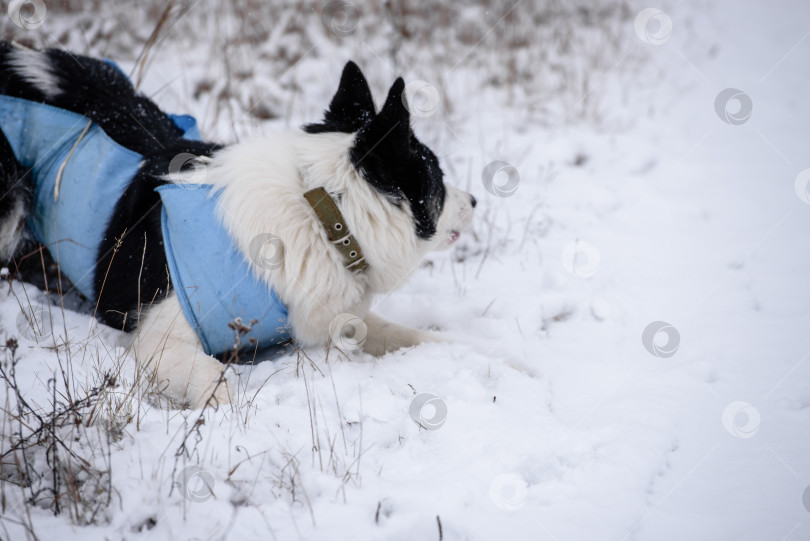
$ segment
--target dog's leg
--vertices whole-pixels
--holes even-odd
[[[412,347],[424,342],[438,342],[442,340],[432,333],[406,327],[386,320],[372,313],[368,313],[363,319],[367,327],[367,333],[363,347],[364,351],[376,356],[380,356],[388,352],[407,347]]]
[[[173,292],[166,300],[150,308],[138,327],[133,344],[139,366],[145,373],[145,377],[153,377],[157,387],[171,399],[190,404],[191,408],[201,408],[213,396],[210,405],[230,403],[229,388],[223,374],[226,366],[213,357],[205,354],[194,329],[188,324],[176,296]]]

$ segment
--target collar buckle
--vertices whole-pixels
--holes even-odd
[[[308,191],[304,195],[326,230],[329,239],[343,257],[344,267],[355,272],[361,272],[367,268],[368,264],[356,240],[350,232],[336,203],[322,186]]]

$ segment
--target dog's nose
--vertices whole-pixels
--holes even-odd
[[[472,195],[470,195],[471,206],[474,208],[476,207],[477,203],[477,202],[476,198]]]

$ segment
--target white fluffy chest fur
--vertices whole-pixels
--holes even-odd
[[[252,254],[251,246],[257,238],[281,240],[265,244],[268,250],[276,251],[271,266],[252,259],[251,265],[261,279],[274,288],[289,310],[290,319],[296,339],[304,345],[325,344],[329,335],[329,322],[339,313],[350,312],[362,317],[366,314],[372,294],[387,291],[397,286],[411,274],[433,243],[417,238],[407,205],[398,207],[376,192],[356,171],[348,156],[354,135],[338,133],[316,134],[284,133],[232,146],[217,153],[207,170],[206,181],[222,191],[218,210],[226,228],[244,254]],[[360,274],[346,270],[341,256],[328,239],[324,227],[303,195],[307,190],[322,186],[337,200],[348,227],[360,245],[369,267]],[[283,257],[278,257],[278,246],[283,246]]]

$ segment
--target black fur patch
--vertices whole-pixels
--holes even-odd
[[[79,113],[93,120],[114,140],[123,146],[146,156],[167,150],[169,144],[182,136],[182,130],[150,99],[137,93],[127,76],[108,62],[76,55],[57,49],[46,51],[52,63],[53,73],[58,79],[62,92],[49,102],[58,107]]]
[[[77,55],[53,48],[39,53],[47,56],[50,61],[51,72],[57,81],[61,92],[49,99],[34,85],[17,75],[9,61],[16,48],[7,43],[0,43],[0,93],[18,98],[45,103],[83,115],[93,120],[114,140],[123,146],[141,154],[148,155],[166,149],[165,143],[181,137],[182,132],[167,115],[163,112],[148,98],[137,93],[127,76],[109,62]]]
[[[114,212],[99,248],[94,284],[98,305],[98,315],[107,324],[115,328],[131,331],[136,327],[138,320],[138,308],[162,301],[171,290],[172,286],[168,271],[161,227],[161,199],[155,188],[166,183],[160,177],[167,174],[171,160],[179,153],[210,156],[219,146],[208,143],[178,139],[173,141],[163,141],[167,148],[146,158],[143,164],[127,189],[116,204]]]
[[[357,65],[350,61],[344,69],[340,84],[322,123],[308,125],[303,128],[309,133],[338,132],[357,134],[350,156],[353,164],[376,190],[399,205],[407,200],[413,216],[416,233],[420,238],[427,240],[435,235],[439,217],[443,208],[446,192],[443,181],[443,175],[437,156],[414,135],[410,125],[410,114],[403,101],[404,81],[400,78],[392,85],[385,103],[379,114],[374,115],[374,105],[368,85]]]
[[[349,61],[344,68],[338,89],[325,113],[323,123],[310,124],[303,127],[304,131],[311,133],[338,132],[353,133],[372,120],[375,114],[375,108],[369,86],[359,67],[353,62]]]

